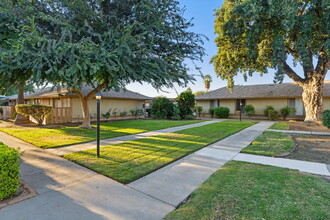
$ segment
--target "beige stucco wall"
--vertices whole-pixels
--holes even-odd
[[[330,110],[330,98],[324,98],[323,101],[324,109],[326,110]]]
[[[196,106],[201,106],[203,108],[203,112],[206,113],[208,113],[208,111],[210,107],[210,100],[197,100],[196,102]]]
[[[230,114],[234,114],[235,110],[235,101],[237,100],[220,100],[220,106],[223,107],[228,107],[230,110]],[[196,103],[197,106],[202,106],[203,108],[203,112],[208,113],[209,110],[211,105],[211,100],[197,100]]]
[[[101,114],[103,114],[107,112],[110,108],[114,109],[117,108],[117,111],[120,112],[124,111],[128,112],[128,115],[130,115],[130,110],[136,108],[142,109],[143,108],[144,100],[130,100],[110,99],[102,99],[101,102]],[[75,118],[82,117],[82,110],[79,98],[71,98],[72,113],[72,117]],[[93,116],[91,117],[96,116],[96,112],[97,108],[96,101],[97,100],[93,99],[89,101],[89,106],[90,114]],[[119,112],[117,115],[119,116]]]
[[[288,104],[288,100],[285,98],[281,99],[247,99],[246,101],[246,105],[253,105],[255,108],[256,114],[264,114],[264,110],[268,104],[274,107],[274,109],[278,111],[279,110],[283,107],[287,106]]]
[[[228,113],[233,114],[235,113],[235,108],[236,100],[232,99],[230,100],[220,100],[220,107],[226,107],[230,109],[230,112]]]

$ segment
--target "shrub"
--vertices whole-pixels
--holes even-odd
[[[151,117],[151,108],[146,108],[147,117]]]
[[[214,115],[214,108],[210,108],[209,111],[209,113],[213,119]]]
[[[284,107],[280,109],[280,112],[284,120],[286,120],[286,119],[289,114],[293,114],[297,111],[295,110],[297,109],[288,107]]]
[[[180,120],[181,118],[180,114],[180,110],[178,106],[174,105],[173,108],[173,113],[171,117],[169,118],[175,120]]]
[[[330,128],[330,110],[325,110],[322,115],[322,124],[327,127]]]
[[[34,118],[37,121],[38,125],[42,125],[43,121],[50,115],[53,108],[52,106],[44,105],[36,105],[18,104],[20,105],[16,105],[15,108],[16,112],[26,117],[32,116],[30,117]]]
[[[274,110],[269,110],[268,114],[268,118],[271,120],[276,121],[278,120],[278,116],[279,116],[278,112]]]
[[[184,119],[188,120],[192,120],[195,119],[195,116],[193,115],[186,115]]]
[[[13,117],[12,115],[13,119],[16,119],[17,115],[16,109],[13,113]]]
[[[131,115],[135,117],[136,120],[139,116],[143,115],[143,110],[141,109],[136,108],[131,110],[130,111]]]
[[[115,119],[118,113],[118,109],[116,108],[112,111],[112,115],[114,116]]]
[[[174,116],[174,103],[169,100],[168,98],[164,97],[157,97],[153,102],[152,106],[151,107],[151,114],[153,118],[158,119],[168,119]]]
[[[105,114],[101,114],[103,118],[109,119],[111,114],[112,108],[110,108]]]
[[[0,201],[6,198],[13,196],[17,191],[19,187],[19,155],[18,151],[12,148],[10,148],[0,142],[0,165],[1,163],[0,170]]]
[[[194,108],[195,102],[195,96],[189,88],[187,91],[183,92],[177,97],[177,101],[180,111],[180,115],[182,119],[185,119],[187,115],[192,115],[193,113],[192,108]]]
[[[264,110],[264,115],[269,118],[268,115],[269,117],[269,111],[271,110],[275,110],[273,106],[269,105],[271,106],[266,106],[266,108]]]
[[[244,108],[244,110],[245,114],[249,116],[250,117],[254,116],[255,114],[255,109],[253,105],[246,105]]]
[[[214,108],[214,114],[216,117],[223,118],[228,118],[230,110],[228,109],[230,108],[224,107],[218,107]]]
[[[197,116],[201,117],[201,114],[203,110],[202,106],[195,106],[194,111],[195,109],[195,112],[199,115]]]
[[[127,115],[127,112],[125,111],[121,112],[120,111],[120,116],[123,120]]]

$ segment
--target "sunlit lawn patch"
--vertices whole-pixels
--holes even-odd
[[[0,128],[0,130],[18,138],[19,138],[36,146],[44,148],[48,148],[79,143],[85,142],[92,141],[96,139],[96,130],[81,129],[77,126],[66,126],[62,126],[38,127],[23,127],[18,129],[16,128]],[[145,132],[155,130],[201,122],[203,120],[179,121],[153,120],[130,120],[128,121],[121,121],[115,122],[101,123],[101,139],[109,138]],[[92,126],[95,128],[95,125]]]
[[[289,125],[287,123],[280,122],[273,124],[270,128],[270,129],[283,130],[287,130],[289,129]]]
[[[245,148],[240,152],[245,153],[261,155],[270,156],[277,155],[282,153],[291,152],[293,149],[295,144],[293,140],[289,134],[278,132],[266,131],[261,135],[250,145]]]
[[[172,133],[131,141],[125,142],[121,144],[108,146],[101,148],[101,158],[95,157],[95,149],[88,150],[65,155],[64,157],[77,163],[124,183],[128,183],[141,177],[176,160],[216,141],[228,136],[254,124],[254,123],[231,121],[225,121],[208,125],[200,127],[192,128]]]
[[[243,219],[330,219],[330,183],[312,176],[292,170],[274,167],[243,162],[235,162],[233,161],[228,163],[211,176],[207,181],[196,190],[192,194],[186,203],[168,215],[165,219]]]

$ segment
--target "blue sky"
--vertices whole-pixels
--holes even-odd
[[[204,75],[209,74],[211,75],[213,79],[210,90],[212,90],[226,86],[227,82],[222,80],[216,76],[212,64],[209,63],[211,57],[215,55],[217,51],[217,48],[214,42],[216,36],[214,33],[214,10],[219,8],[223,5],[223,0],[178,0],[182,6],[186,6],[185,18],[189,19],[193,18],[193,23],[196,25],[190,29],[195,32],[206,35],[210,41],[206,41],[204,46],[206,50],[207,56],[204,57],[204,63],[197,63]],[[150,85],[146,84],[133,83],[127,86],[127,89],[149,96],[153,97],[162,95],[168,97],[177,97],[176,91],[179,93],[186,90],[188,88],[183,88],[176,85],[175,89],[162,88],[167,92],[158,91]],[[261,77],[256,73],[245,82],[241,75],[235,78],[235,84],[245,85],[258,84],[265,84],[273,82],[273,72],[275,71],[270,70],[269,73]],[[199,77],[195,77],[197,81],[188,85],[193,91],[204,90],[203,80]],[[289,78],[285,76],[284,82],[292,82]],[[193,65],[187,61],[188,66],[193,69]],[[191,74],[197,74],[197,72],[192,69]],[[329,73],[325,80],[330,80]],[[297,72],[301,71],[298,67]]]

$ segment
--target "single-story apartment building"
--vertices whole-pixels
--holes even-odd
[[[74,121],[81,121],[83,116],[81,104],[80,100],[77,94],[70,91],[64,88],[59,89],[53,88],[46,88],[42,89],[37,89],[33,92],[26,92],[24,96],[26,104],[36,104],[49,105],[53,106],[53,112],[46,121],[46,124],[62,123],[66,123]],[[130,110],[138,108],[139,109],[144,109],[146,101],[153,98],[128,90],[121,90],[117,92],[112,90],[101,92],[102,96],[101,103],[101,114],[106,114],[110,109],[118,111],[117,117],[119,117],[119,112],[127,111],[127,116],[131,116]],[[13,95],[5,98],[7,105],[7,111],[13,111],[14,106],[17,104],[18,95]],[[90,117],[96,117],[96,106],[97,100],[94,98],[89,101]],[[85,97],[94,88],[86,86],[81,90]],[[5,115],[9,117],[10,113]]]
[[[242,108],[247,105],[252,105],[255,107],[256,115],[262,116],[265,108],[270,105],[274,107],[276,111],[279,110],[283,107],[291,107],[296,109],[296,112],[293,118],[301,118],[305,115],[304,104],[303,106],[302,95],[303,89],[294,83],[284,83],[280,84],[247,85],[235,85],[232,92],[226,87],[214,90],[207,93],[196,96],[196,106],[203,106],[203,111],[207,113],[209,109],[220,106],[227,107],[230,109],[230,115],[233,116],[240,114],[240,101],[242,104]],[[323,99],[324,109],[330,109],[330,81],[326,81],[324,87],[324,92]]]

